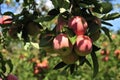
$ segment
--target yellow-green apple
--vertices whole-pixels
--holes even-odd
[[[14,75],[12,74],[8,74],[7,78],[5,79],[10,80],[18,80],[18,78]]]
[[[75,16],[71,18],[70,18],[68,22],[69,29],[70,27],[74,32],[76,35],[81,35],[85,34],[88,26],[87,21],[85,20],[86,19],[81,16]]]
[[[62,61],[67,64],[72,64],[76,62],[79,58],[79,57],[76,53],[72,52],[68,55],[66,56],[61,56]]]
[[[76,53],[80,56],[85,56],[90,53],[91,53],[92,49],[92,41],[88,36],[84,35],[79,35],[78,37],[77,35],[76,43],[74,49]]]
[[[53,40],[53,47],[56,52],[63,56],[65,56],[71,53],[72,49],[72,45],[69,40],[66,34],[61,33],[57,35]]]

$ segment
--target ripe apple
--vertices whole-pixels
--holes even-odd
[[[48,67],[48,60],[46,59],[45,58],[42,62],[41,68],[42,67],[44,69],[48,69],[49,65]]]
[[[116,39],[117,37],[117,35],[116,34],[112,34],[111,37],[112,39]]]
[[[71,18],[70,19],[68,22],[69,29],[70,27],[74,32],[76,35],[81,35],[85,34],[86,31],[88,26],[87,22],[83,17],[79,16],[75,16]]]
[[[120,50],[118,49],[117,48],[114,52],[115,57],[116,56],[120,55]]]
[[[15,75],[11,74],[9,74],[6,79],[9,80],[18,80],[18,79]]]
[[[66,34],[60,33],[60,34],[56,36],[53,40],[53,47],[56,52],[63,56],[65,56],[69,54],[70,54],[70,53],[72,50],[72,45],[69,40]]]
[[[38,24],[34,22],[29,22],[27,26],[26,27],[27,33],[32,36],[36,36],[40,31],[40,28]]]
[[[66,56],[62,56],[61,58],[64,63],[68,64],[72,64],[76,62],[79,58],[79,56],[73,52],[70,53],[70,54]]]
[[[79,35],[78,37],[77,35],[76,43],[74,48],[76,53],[80,56],[85,56],[91,52],[92,50],[92,41],[88,36],[84,35]]]
[[[109,60],[109,56],[106,56],[101,59],[106,62],[107,61]]]
[[[7,15],[3,15],[0,19],[0,24],[8,24],[12,23],[12,20],[7,20],[9,19],[13,19],[11,17]]]
[[[37,67],[44,69],[48,69],[48,63],[47,59],[45,59],[41,62],[36,64]]]
[[[56,29],[56,32],[61,32],[61,31],[65,24],[66,25],[67,24],[66,20],[60,15],[58,18]]]
[[[34,72],[33,70],[34,75],[36,75],[40,73],[42,71],[38,68],[40,67],[34,66]]]

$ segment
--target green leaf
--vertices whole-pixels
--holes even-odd
[[[101,19],[106,20],[113,20],[117,18],[120,18],[120,13],[113,13],[109,14],[105,14],[104,17],[103,15]]]
[[[97,57],[94,51],[91,53],[91,54],[93,65],[93,78],[96,77],[97,74],[99,70],[99,66]]]
[[[89,25],[88,31],[89,35],[92,35],[99,30],[100,30],[101,27],[97,24],[96,23],[94,24]]]
[[[54,5],[55,8],[63,8],[68,9],[70,4],[69,0],[51,0],[53,5]],[[64,3],[64,4],[63,5],[63,3]]]
[[[93,10],[94,11],[101,14],[105,14],[109,12],[113,9],[112,4],[108,2],[103,2],[101,3],[95,4],[95,6]]]
[[[14,17],[14,14],[12,12],[8,11],[9,12],[6,12],[2,15],[8,15]]]
[[[112,24],[104,21],[101,21],[102,24],[110,26],[114,26]]]
[[[101,27],[101,28],[104,32],[111,42],[112,42],[112,39],[111,38],[109,29],[105,27]]]
[[[108,2],[107,2],[100,3],[101,7],[100,8],[100,12],[104,14],[108,13],[109,12],[113,9],[112,4]]]
[[[84,3],[79,3],[79,6],[84,8],[88,8],[95,7],[93,5],[89,5]]]
[[[45,47],[50,45],[51,46],[53,38],[53,36],[48,34],[49,35],[45,34],[47,35],[41,35],[40,40],[39,46],[41,47]]]
[[[62,68],[67,65],[63,62],[61,62],[57,64],[54,68],[55,70],[58,69]]]
[[[38,49],[40,49],[39,46],[39,44],[38,43],[30,42],[32,46]]]
[[[85,63],[90,67],[92,67],[91,63],[85,58]]]
[[[59,14],[61,12],[57,9],[53,9],[49,11],[48,14],[48,15],[55,16]]]
[[[93,44],[92,52],[93,50],[94,52],[99,50],[101,49],[97,46]]]
[[[69,9],[70,6],[70,3],[69,0],[61,0],[62,1],[62,4],[60,4],[60,7],[64,8],[64,9]],[[63,2],[63,1],[65,1]],[[60,1],[60,0],[59,0]],[[64,3],[64,4],[63,4]]]
[[[85,58],[86,60],[85,56],[80,56],[79,61],[80,59],[80,65],[83,65],[85,62]]]
[[[72,74],[74,72],[75,68],[75,64],[71,64],[70,67],[70,73]]]
[[[75,44],[77,36],[72,36],[74,37],[68,37],[70,41],[72,44],[73,46]]]
[[[3,56],[1,52],[0,53],[0,62],[4,61],[3,60]]]
[[[1,68],[4,73],[6,72],[6,65],[5,67],[6,62],[4,61],[2,61],[2,65]]]
[[[51,0],[53,5],[54,5],[55,8],[58,8],[59,2],[58,1],[60,0]]]
[[[33,21],[38,22],[50,21],[56,17],[54,16],[41,16],[41,17]]]
[[[13,65],[11,60],[7,60],[6,63],[6,65],[7,63],[10,69],[10,71],[11,73],[13,69]]]

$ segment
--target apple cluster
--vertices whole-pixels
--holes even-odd
[[[35,62],[34,71],[34,75],[36,75],[40,73],[43,73],[43,71],[49,68],[48,62],[47,59],[45,59],[41,62],[39,61]]]
[[[109,60],[109,56],[110,52],[108,49],[102,49],[100,52],[101,56],[102,54],[103,56],[102,60],[106,62],[107,61]]]
[[[96,38],[94,36],[100,32],[99,29],[97,32],[97,30],[93,33],[92,31],[90,35],[85,34],[87,33],[88,30],[89,32],[93,30],[91,30],[91,25],[93,29],[93,25],[95,28],[94,23],[100,25],[101,23],[99,19],[98,21],[98,18],[94,16],[93,15],[94,19],[89,18],[91,19],[89,20],[90,19],[86,20],[84,17],[80,16],[74,16],[72,17],[67,21],[62,18],[63,17],[58,17],[58,21],[56,29],[57,32],[59,32],[55,38],[53,40],[53,48],[55,51],[56,52],[60,55],[62,60],[63,60],[64,63],[68,64],[72,64],[78,60],[79,58],[79,56],[85,56],[89,54],[90,52],[91,54],[93,41],[95,41],[99,38],[98,34]],[[67,33],[65,33],[63,28],[64,28],[65,25],[67,25],[70,30],[74,33],[74,36],[76,36],[76,39],[74,44],[73,45],[69,38]],[[92,20],[92,22],[90,23],[87,22],[90,21]]]

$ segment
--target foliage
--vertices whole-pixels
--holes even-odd
[[[21,80],[37,80],[35,79],[42,80],[57,80],[61,79],[68,80],[78,80],[82,79],[89,80],[89,79],[93,80],[93,78],[96,80],[109,80],[113,79],[118,80],[120,75],[115,72],[115,71],[119,72],[119,57],[117,52],[116,54],[118,55],[113,54],[117,47],[119,50],[119,36],[115,34],[116,39],[112,37],[109,28],[106,27],[101,24],[103,24],[107,26],[113,26],[112,24],[107,22],[107,20],[112,20],[120,17],[120,13],[110,13],[110,12],[113,8],[112,4],[111,3],[107,1],[92,0],[51,0],[51,1],[54,6],[54,8],[48,11],[45,6],[42,8],[44,12],[45,11],[46,11],[46,15],[42,15],[37,6],[36,2],[33,0],[24,0],[23,5],[23,10],[19,14],[15,14],[11,12],[5,12],[2,16],[0,24],[1,28],[0,37],[0,77],[4,78],[4,79],[8,76],[9,72],[14,74]],[[87,52],[85,47],[85,51],[81,52],[87,54],[83,56],[82,56],[78,54],[77,55],[76,48],[77,37],[80,35],[89,36],[92,46],[93,47],[89,50]],[[68,63],[64,61],[63,57],[67,58],[69,56],[62,56],[60,52],[66,54],[68,49],[70,53],[68,60],[69,61],[70,61],[74,60],[74,64],[73,62]],[[58,42],[58,49],[53,45],[56,45],[57,43],[54,43],[54,41],[59,34],[65,34],[65,37],[61,36],[56,40],[61,41],[60,46]],[[100,53],[100,48],[105,50],[104,55],[102,56],[98,53]],[[83,44],[82,47],[87,46],[87,44]],[[44,59],[45,60],[49,61],[44,63]],[[72,43],[68,46],[67,43]],[[74,23],[79,25],[75,26]],[[20,0],[16,0],[17,3]],[[77,27],[78,29],[74,28],[72,27]],[[78,51],[81,50],[79,47]],[[6,18],[6,16],[10,16]],[[77,32],[81,31],[81,33]],[[71,58],[71,54],[73,54],[72,56]],[[75,22],[74,20],[75,17]],[[61,40],[64,39],[63,41]],[[66,47],[67,44],[67,49]],[[102,60],[100,59],[103,58]],[[106,65],[104,66],[101,65]]]

